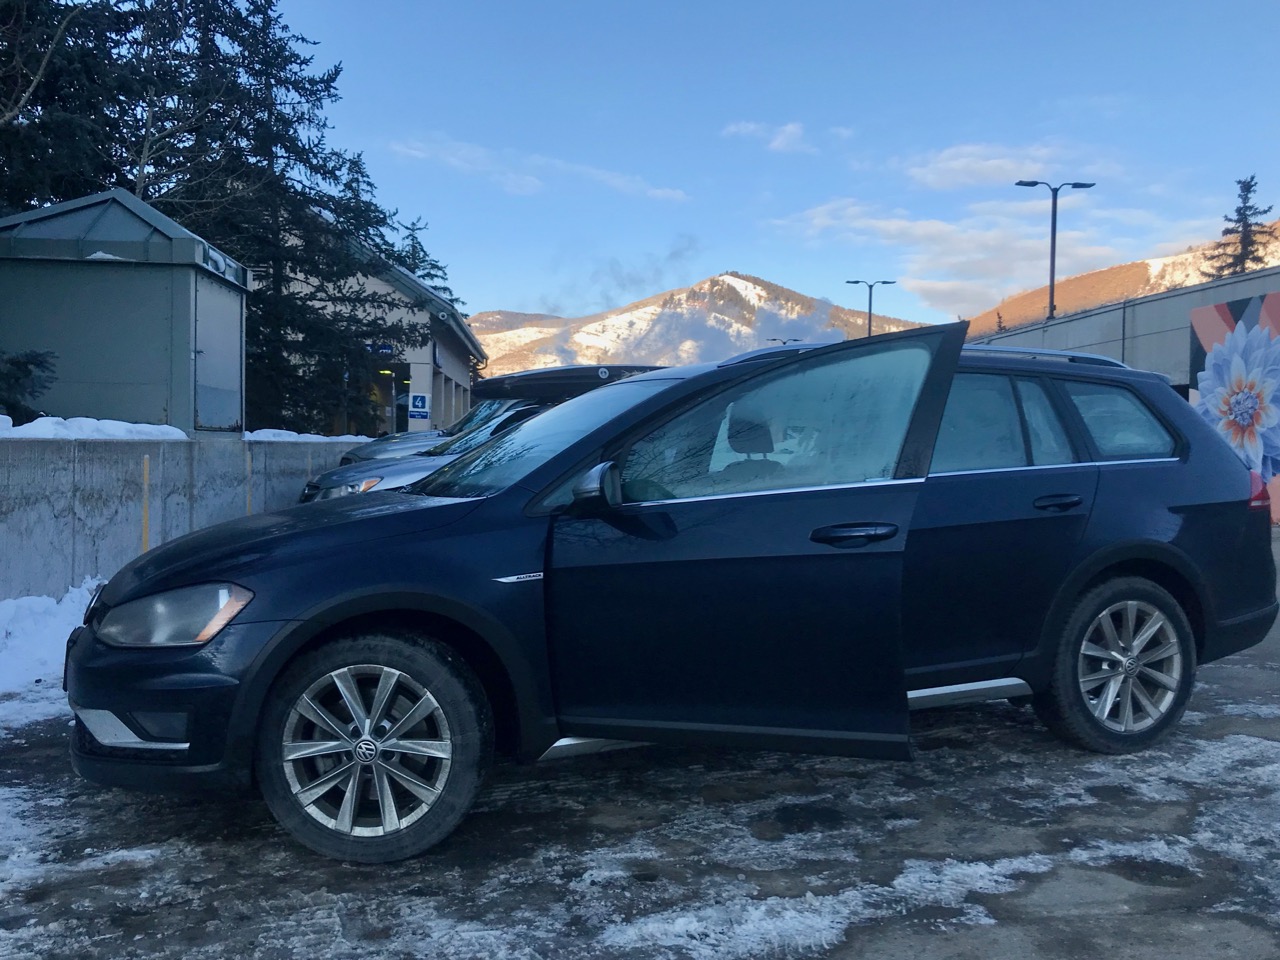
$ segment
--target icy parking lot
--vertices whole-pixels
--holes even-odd
[[[172,798],[105,790],[77,779],[68,768],[66,716],[15,726],[10,723],[0,741],[0,957],[97,958],[165,957],[698,958],[766,957],[995,958],[1110,956],[1129,958],[1275,958],[1280,953],[1280,640],[1275,631],[1262,646],[1203,669],[1190,711],[1176,735],[1159,749],[1120,759],[1082,753],[1052,739],[1029,710],[1002,703],[916,714],[918,759],[912,764],[648,747],[530,767],[500,766],[474,812],[443,845],[415,861],[374,868],[326,861],[290,843],[254,797]]]

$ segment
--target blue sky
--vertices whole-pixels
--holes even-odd
[[[332,144],[363,152],[383,203],[429,222],[426,242],[470,312],[503,309],[579,317],[732,269],[841,304],[864,310],[867,288],[847,286],[845,279],[895,279],[875,292],[876,313],[940,322],[993,307],[1000,297],[1048,281],[1049,190],[1014,187],[1016,179],[1097,181],[1093,190],[1060,193],[1058,277],[1125,261],[1169,254],[1217,236],[1223,214],[1235,207],[1235,180],[1256,173],[1261,205],[1280,201],[1280,141],[1271,71],[1280,30],[1280,2],[1134,2],[763,2],[759,0],[455,2],[283,0],[288,25],[313,41],[317,66],[342,62],[341,101],[329,108]]]

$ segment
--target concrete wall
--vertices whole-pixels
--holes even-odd
[[[1191,333],[1190,318],[1192,309],[1256,296],[1280,290],[1280,268],[1272,268],[1228,279],[1196,285],[1033,324],[1020,325],[1008,331],[972,338],[977,342],[1000,346],[1079,351],[1114,357],[1134,367],[1162,373],[1178,385],[1190,384]]]
[[[330,442],[252,442],[222,438],[202,441],[0,440],[0,600],[29,595],[58,596],[90,575],[108,577],[143,550],[143,457],[149,457],[147,495],[150,547],[219,521],[294,505],[308,477],[336,466],[346,444]]]

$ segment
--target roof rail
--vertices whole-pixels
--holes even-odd
[[[963,349],[967,351],[1000,353],[1060,360],[1077,363],[1130,369],[1129,365],[1114,358],[1096,354],[1051,349],[1002,346],[983,344],[966,344]]]
[[[830,346],[832,342],[797,342],[793,344],[784,344],[780,346],[759,348],[743,353],[735,355],[721,362],[716,366],[721,367],[742,363],[775,359],[808,351],[819,347]]]

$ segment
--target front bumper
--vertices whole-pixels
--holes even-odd
[[[228,625],[214,640],[200,648],[120,649],[101,643],[88,626],[75,629],[68,641],[64,683],[77,721],[71,745],[72,768],[87,779],[113,786],[154,790],[203,789],[212,783],[228,786],[249,784],[252,755],[252,721],[247,719],[244,692],[254,659],[281,625],[275,622]]]

